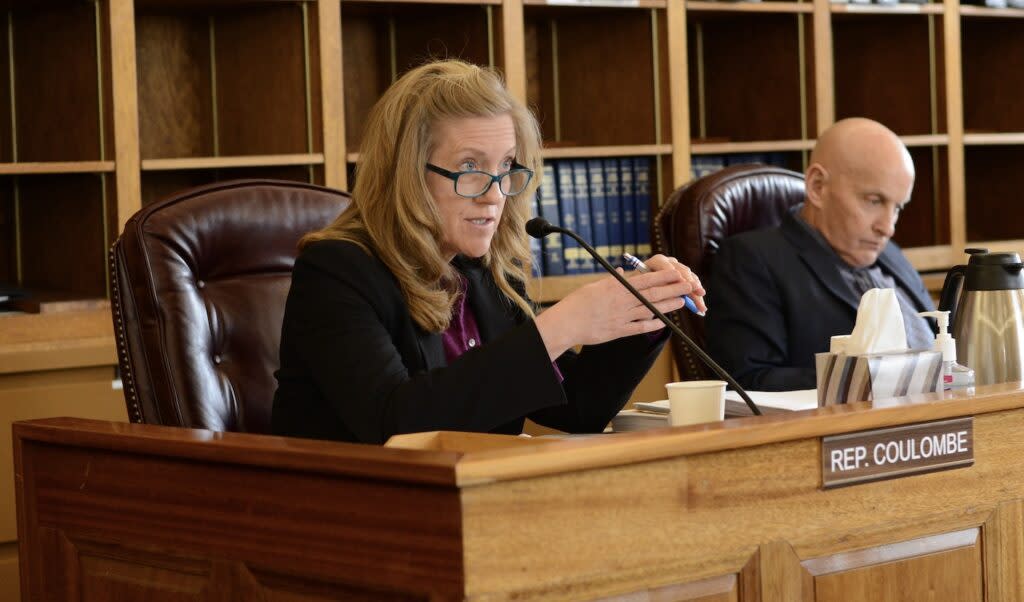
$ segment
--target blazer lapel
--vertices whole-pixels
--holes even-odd
[[[447,366],[447,362],[444,352],[442,338],[439,333],[428,333],[423,331],[417,326],[417,340],[424,363],[424,370],[430,370],[436,368]]]
[[[458,256],[453,262],[454,267],[466,278],[468,291],[467,295],[468,307],[473,313],[481,338],[481,343],[491,340],[515,325],[516,321],[509,304],[497,289],[485,268],[477,261]],[[447,362],[440,333],[427,333],[417,329],[417,339],[426,370],[447,366]]]
[[[469,308],[473,311],[477,326],[483,343],[492,340],[505,331],[515,326],[516,322],[514,316],[515,307],[498,290],[489,273],[478,260],[470,260],[460,256],[455,261],[455,266],[466,277],[468,290],[467,299]]]
[[[878,261],[893,278],[902,289],[912,295],[917,311],[926,311],[931,309],[930,299],[922,297],[921,287],[919,283],[919,277],[910,264],[903,258],[900,250],[890,242],[885,247],[879,257]]]
[[[855,312],[859,304],[859,300],[852,289],[843,278],[836,264],[836,259],[823,249],[820,243],[797,222],[797,218],[791,212],[784,217],[781,226],[783,233],[799,251],[799,255],[811,272],[829,292],[849,306]]]

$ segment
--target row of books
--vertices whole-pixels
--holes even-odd
[[[743,153],[700,155],[693,155],[691,162],[691,171],[694,179],[713,173],[727,166],[747,164],[758,164],[769,165],[791,169],[788,154],[781,152],[772,152],[770,153]]]
[[[651,160],[648,156],[611,158],[553,160],[545,163],[541,186],[537,195],[534,212],[553,224],[575,231],[593,246],[612,266],[622,266],[624,252],[642,258],[650,255]],[[533,240],[534,276],[548,276],[584,274],[602,270],[591,257],[571,236],[550,235],[541,241]]]

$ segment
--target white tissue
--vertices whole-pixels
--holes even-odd
[[[849,339],[851,335],[836,335],[831,337],[829,352],[832,353],[845,353]]]
[[[884,289],[875,288],[865,292],[860,301],[855,326],[847,342],[845,352],[848,356],[872,353],[883,353],[902,352],[907,350],[907,344],[904,323],[898,300],[894,290],[890,288]]]

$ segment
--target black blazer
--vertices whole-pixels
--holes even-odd
[[[831,336],[850,333],[854,327],[859,299],[841,275],[837,262],[797,220],[793,213],[787,213],[779,227],[747,232],[725,239],[714,258],[708,283],[706,328],[709,353],[746,388],[767,391],[807,389],[816,387],[814,354],[828,350]],[[935,308],[921,279],[895,243],[889,242],[877,261],[911,297],[918,312]]]
[[[306,246],[296,261],[282,328],[280,359],[272,418],[273,432],[283,435],[381,444],[393,434],[437,430],[521,433],[525,416],[552,428],[574,432],[600,432],[623,405],[658,355],[665,337],[636,336],[586,348],[578,355],[569,351],[557,360],[565,380],[560,384],[533,321],[503,296],[487,270],[475,261],[458,258],[454,264],[467,279],[468,301],[479,327],[482,343],[447,366],[440,334],[423,332],[412,319],[396,279],[381,261],[349,242],[321,241]]]

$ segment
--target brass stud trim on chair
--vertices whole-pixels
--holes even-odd
[[[135,380],[131,372],[131,365],[128,360],[126,336],[119,299],[120,295],[118,279],[116,275],[115,247],[112,246],[108,255],[109,259],[111,277],[111,307],[118,344],[116,346],[121,372],[122,388],[126,397],[129,419],[133,423],[143,423],[142,414],[135,387]]]

